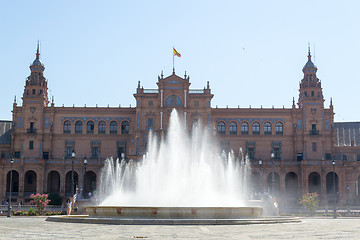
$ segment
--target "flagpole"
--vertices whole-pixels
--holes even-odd
[[[173,57],[173,74],[175,72],[174,63],[174,55],[175,57],[174,50],[174,45],[173,48],[173,55],[172,53]]]

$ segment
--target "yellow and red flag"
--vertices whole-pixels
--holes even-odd
[[[181,54],[174,48],[173,47],[174,55],[174,56],[181,57]]]

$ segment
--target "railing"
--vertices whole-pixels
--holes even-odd
[[[143,93],[148,93],[146,94],[153,93],[158,93],[158,89],[145,89],[144,88]]]
[[[190,89],[189,92],[189,94],[203,94],[204,92],[204,90],[202,89]]]
[[[27,133],[30,134],[35,134],[37,131],[37,129],[29,128],[31,129],[27,129]]]
[[[319,135],[319,130],[310,130],[310,135]]]
[[[14,197],[12,196],[16,197],[20,194],[17,192],[11,192],[11,196]],[[10,192],[6,192],[6,196],[9,197],[10,196]]]

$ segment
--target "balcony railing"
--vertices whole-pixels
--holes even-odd
[[[37,129],[31,128],[29,129],[27,129],[27,133],[30,134],[35,134],[37,131]]]
[[[319,135],[319,130],[310,130],[310,135]]]
[[[203,94],[204,92],[204,90],[202,89],[190,89],[189,92],[189,94]]]
[[[145,89],[144,88],[143,93],[148,93],[146,94],[153,93],[158,93],[158,89]]]

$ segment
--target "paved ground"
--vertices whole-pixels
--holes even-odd
[[[336,219],[328,218],[304,218],[301,223],[274,224],[256,225],[237,225],[214,226],[210,225],[192,226],[145,226],[113,225],[89,224],[50,222],[45,221],[46,217],[0,217],[0,239],[307,239],[360,239],[360,218],[340,218]]]

